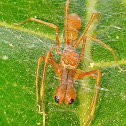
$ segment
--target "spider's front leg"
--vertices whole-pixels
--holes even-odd
[[[38,83],[39,73],[40,65],[43,59],[44,61],[44,68],[42,78],[41,86],[40,91],[40,95],[42,104],[42,108],[43,120],[43,126],[45,126],[45,114],[46,116],[45,112],[44,101],[44,96],[43,98],[44,94],[44,83],[46,71],[47,65],[49,63],[53,66],[54,70],[58,76],[60,81],[60,72],[58,64],[56,63],[55,62],[50,51],[48,51],[46,55],[46,57],[42,57],[44,56],[39,57],[38,61],[38,65],[36,75],[36,79],[35,83],[36,87],[36,102],[39,107],[39,103],[37,102],[39,102],[38,97],[39,99],[38,92]],[[40,109],[39,110],[40,112]]]
[[[77,69],[74,79],[75,82],[77,78],[78,79],[82,78],[86,76],[89,76],[95,78],[96,80],[94,91],[94,96],[93,94],[92,102],[89,108],[84,117],[84,120],[87,115],[87,113],[88,115],[90,111],[90,115],[88,121],[87,120],[86,126],[88,126],[93,117],[95,110],[97,100],[98,92],[98,87],[100,82],[101,72],[99,69],[87,72],[83,72],[82,70]]]

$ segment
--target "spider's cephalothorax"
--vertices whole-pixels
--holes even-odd
[[[62,68],[69,69],[71,69],[76,70],[78,66],[79,61],[78,57],[79,59],[79,55],[77,54],[75,49],[73,48],[75,47],[73,47],[70,45],[65,48],[61,57],[60,63]]]
[[[68,104],[72,104],[76,97],[76,92],[73,86],[73,84],[74,80],[73,80],[76,70],[78,66],[79,61],[78,58],[79,58],[78,53],[77,55],[75,48],[70,45],[68,45],[64,50],[62,55],[61,58],[60,62],[60,66],[59,66],[62,71],[61,74],[61,79],[60,84],[56,89],[54,96],[55,100],[58,104],[61,104],[64,100],[64,103],[68,105]]]

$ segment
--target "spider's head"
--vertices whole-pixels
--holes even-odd
[[[70,85],[63,84],[59,85],[56,89],[54,97],[55,101],[59,104],[60,104],[64,101],[66,105],[72,104],[76,97],[76,92],[73,86],[71,85]]]
[[[60,60],[62,60],[61,63],[62,63],[62,67],[64,67],[66,69],[74,69],[72,70],[77,69],[78,65],[78,59],[74,57],[73,57],[70,55],[66,55]]]
[[[61,64],[63,68],[69,69],[73,69],[73,70],[77,68],[79,63],[78,56],[78,54],[76,53],[74,48],[70,46],[68,46],[64,49],[63,54],[61,57]]]

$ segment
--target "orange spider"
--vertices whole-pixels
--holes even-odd
[[[45,57],[41,56],[38,60],[38,64],[36,78],[35,85],[36,83],[36,102],[38,106],[38,84],[39,70],[41,62],[43,61],[45,62],[44,67],[42,80],[41,84],[40,95],[42,104],[43,124],[45,126],[45,111],[43,95],[44,95],[44,85],[45,75],[48,62],[52,65],[58,77],[60,84],[56,89],[54,96],[55,100],[58,104],[61,104],[64,100],[64,103],[68,105],[72,103],[75,100],[76,96],[76,92],[73,86],[73,83],[78,79],[82,78],[86,76],[90,76],[96,79],[96,81],[94,91],[94,96],[93,96],[91,105],[88,111],[86,112],[90,112],[90,116],[85,126],[89,125],[90,122],[93,117],[95,110],[96,103],[98,94],[98,88],[100,80],[101,75],[101,71],[99,69],[93,70],[89,72],[85,72],[77,68],[79,64],[82,60],[84,55],[84,51],[87,38],[88,38],[100,44],[106,48],[112,53],[115,60],[117,64],[118,64],[117,59],[113,50],[113,49],[94,37],[89,35],[85,35],[90,26],[96,17],[97,16],[99,17],[98,22],[102,14],[95,12],[93,13],[89,22],[83,32],[81,36],[77,39],[79,30],[81,25],[81,20],[78,15],[73,13],[68,15],[69,7],[69,0],[66,0],[65,13],[65,19],[64,23],[65,31],[64,37],[65,47],[63,52],[60,51],[59,41],[58,32],[58,28],[56,25],[40,20],[31,17],[23,21],[16,25],[20,25],[26,22],[30,21],[34,21],[43,24],[47,25],[47,26],[55,29],[56,43],[56,50],[60,57],[60,63],[58,64],[55,62],[50,51],[48,51]],[[76,49],[79,45],[82,40],[83,42],[81,51],[79,55],[77,54]],[[118,66],[118,68],[122,70],[119,65]]]

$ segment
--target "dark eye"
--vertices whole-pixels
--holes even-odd
[[[55,96],[55,102],[58,103],[59,103],[59,97],[57,96]]]
[[[69,61],[67,59],[63,62],[67,65],[69,64]]]
[[[63,61],[65,61],[64,57],[62,60]]]
[[[69,102],[69,104],[72,104],[74,101],[74,99],[71,99]]]

